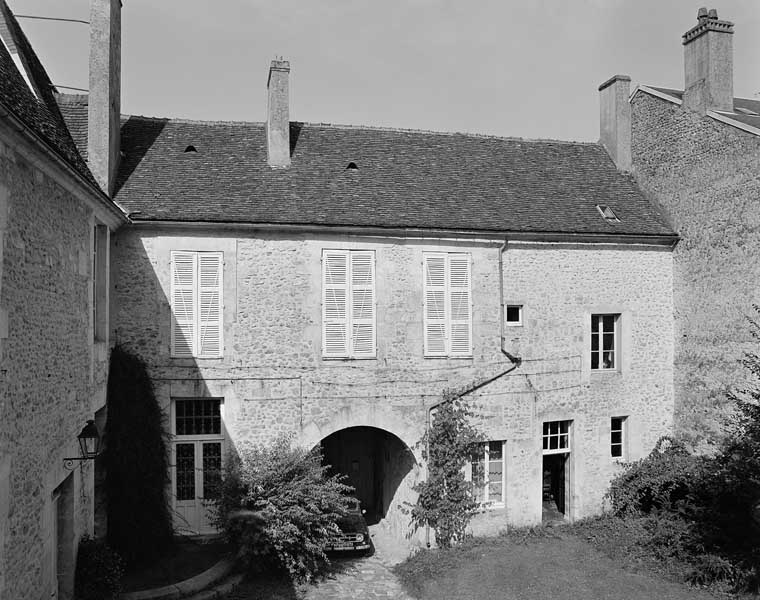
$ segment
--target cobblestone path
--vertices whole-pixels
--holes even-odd
[[[370,600],[391,598],[401,600],[412,600],[403,590],[395,575],[389,569],[379,556],[374,556],[351,559],[342,559],[334,562],[338,571],[327,579],[313,586],[309,586],[305,593],[304,600],[344,600],[363,599]]]

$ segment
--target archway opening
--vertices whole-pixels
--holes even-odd
[[[363,508],[367,511],[365,517],[369,525],[375,524],[398,512],[409,495],[411,475],[416,463],[413,453],[398,437],[382,429],[365,426],[358,426],[339,430],[320,441],[324,464],[329,465],[331,474],[342,474],[346,476],[345,482],[355,488],[355,495],[361,502]]]

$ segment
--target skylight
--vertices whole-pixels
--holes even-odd
[[[596,205],[596,207],[603,219],[609,223],[619,223],[620,220],[609,206],[605,205]]]

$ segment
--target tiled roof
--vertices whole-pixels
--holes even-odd
[[[760,129],[760,100],[757,100],[734,97],[734,113],[721,112],[721,114],[731,119],[754,127]],[[651,86],[646,86],[657,91],[679,100],[683,99],[683,90]]]
[[[67,129],[55,98],[55,89],[30,44],[4,0],[0,0],[0,22],[2,26],[1,34],[10,38],[4,44],[0,43],[0,103],[40,138],[51,149],[87,180],[95,186],[97,185],[84,160],[80,155]],[[16,66],[7,48],[6,43],[16,49],[26,68],[30,80],[38,95],[32,92]]]
[[[88,121],[88,94],[69,94],[59,93],[56,97],[60,110],[73,140],[83,159],[87,161]]]
[[[265,127],[260,123],[196,122],[132,116],[123,119],[121,135],[123,155],[115,199],[137,220],[220,222],[491,231],[498,232],[550,232],[604,234],[676,235],[630,177],[618,171],[600,144],[502,138],[473,135],[314,124],[291,123],[291,168],[274,170],[267,165]],[[600,216],[596,204],[609,205],[621,221],[611,225]],[[346,168],[353,161],[357,169]]]

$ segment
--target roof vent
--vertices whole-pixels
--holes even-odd
[[[603,219],[609,223],[619,223],[620,220],[609,206],[605,205],[596,205],[596,207]]]
[[[185,148],[184,153],[193,153],[197,152],[197,150],[195,146],[193,145],[189,145]]]
[[[353,162],[349,162],[346,168],[348,170],[358,170],[358,167],[356,163],[352,161]]]

